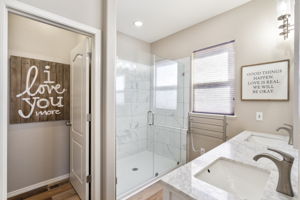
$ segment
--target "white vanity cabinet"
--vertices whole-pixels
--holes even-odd
[[[163,200],[193,200],[195,199],[191,198],[184,194],[175,190],[168,186],[164,186]]]

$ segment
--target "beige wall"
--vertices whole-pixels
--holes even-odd
[[[151,48],[151,44],[134,38],[125,34],[118,32],[117,37],[117,54],[118,58],[137,63],[149,65],[152,63]]]
[[[284,41],[283,38],[278,36],[278,25],[276,19],[276,0],[254,0],[249,3],[189,28],[163,39],[153,43],[152,48],[153,53],[162,57],[173,58],[179,58],[189,56],[195,50],[232,40],[235,40],[236,62],[236,110],[235,108],[236,117],[229,119],[228,133],[230,137],[246,129],[265,132],[275,132],[275,129],[283,123],[292,123],[292,101],[284,102],[279,102],[269,101],[265,102],[259,101],[252,101],[248,102],[240,100],[240,68],[244,65],[290,58],[289,59],[293,58],[292,40]],[[264,117],[264,121],[256,121],[255,116],[257,110],[263,112]],[[291,66],[290,74],[293,74],[293,66]],[[293,89],[291,84],[290,92]]]
[[[240,96],[241,82],[240,70],[241,66],[245,65],[290,58],[293,63],[293,43],[292,39],[285,41],[279,35],[276,10],[276,0],[254,0],[249,3],[208,20],[153,43],[152,48],[153,53],[162,57],[171,58],[179,58],[189,56],[195,50],[232,40],[235,40],[236,62],[236,106],[235,111],[236,117],[228,119],[228,136],[231,137],[244,130],[249,130],[274,133],[276,128],[284,123],[292,123],[292,100],[287,102],[261,101],[241,101]],[[256,121],[255,117],[257,111],[263,112],[264,121]],[[293,64],[289,74],[293,74]],[[293,75],[289,81],[293,84]],[[293,91],[292,84],[289,90]],[[291,92],[290,99],[294,98]],[[291,34],[290,38],[294,37]]]
[[[8,130],[8,192],[9,192],[63,175],[69,174],[69,128],[64,125],[64,121],[49,122],[33,123],[9,125]],[[80,38],[78,34],[37,22],[21,17],[14,15],[9,15],[9,55],[23,56],[32,58],[41,59],[69,64],[70,62],[70,50],[76,46]]]
[[[116,144],[115,113],[116,113],[115,106],[115,68],[116,64],[117,52],[116,48],[117,46],[117,32],[116,28],[117,6],[117,0],[103,0],[103,24],[102,47],[102,55],[101,59],[102,63],[102,87],[101,92],[102,96],[101,98],[102,102],[101,109],[101,137],[101,184],[101,199],[116,199],[116,188],[115,179],[111,177],[116,177]]]

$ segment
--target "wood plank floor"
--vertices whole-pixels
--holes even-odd
[[[80,200],[79,196],[76,193],[74,189],[71,184],[67,181],[62,182],[51,185],[46,186],[17,196],[15,197],[10,198],[7,200]]]
[[[159,182],[157,182],[138,193],[128,199],[129,200],[163,200],[163,187],[161,183]]]
[[[39,188],[33,191],[28,192],[8,199],[9,200],[80,200],[79,196],[76,193],[74,189],[70,183],[66,180],[61,182]],[[163,200],[163,186],[158,182],[129,198],[128,200]]]

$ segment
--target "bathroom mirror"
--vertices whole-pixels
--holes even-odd
[[[245,131],[251,131],[242,142],[280,149],[287,145],[292,149],[293,141],[293,96],[290,92],[288,101],[242,101],[241,95],[242,87],[241,67],[261,63],[274,63],[284,60],[289,61],[288,76],[294,73],[294,34],[289,26],[294,23],[293,2],[289,3],[283,12],[277,0],[234,0],[222,1],[214,0],[192,1],[176,0],[153,1],[123,0],[118,2],[117,15],[117,53],[116,78],[116,104],[117,194],[119,198],[125,197],[190,161],[201,156]],[[275,75],[278,65],[273,65],[271,70],[267,65],[265,70],[253,69],[250,73],[258,73],[254,79],[255,83],[259,83],[254,92],[263,93],[266,86],[271,90],[270,80],[277,81],[276,84],[283,84],[281,78]],[[291,75],[287,85],[288,91],[293,91],[293,79]],[[287,22],[282,20],[284,15],[289,25],[283,25]]]

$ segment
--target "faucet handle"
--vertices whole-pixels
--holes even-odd
[[[284,125],[289,127],[292,128],[293,128],[293,125],[286,123],[284,123]]]
[[[289,162],[289,163],[293,163],[294,161],[294,157],[291,155],[282,151],[270,148],[266,148],[269,150],[275,152],[279,154],[283,157],[283,160]]]

